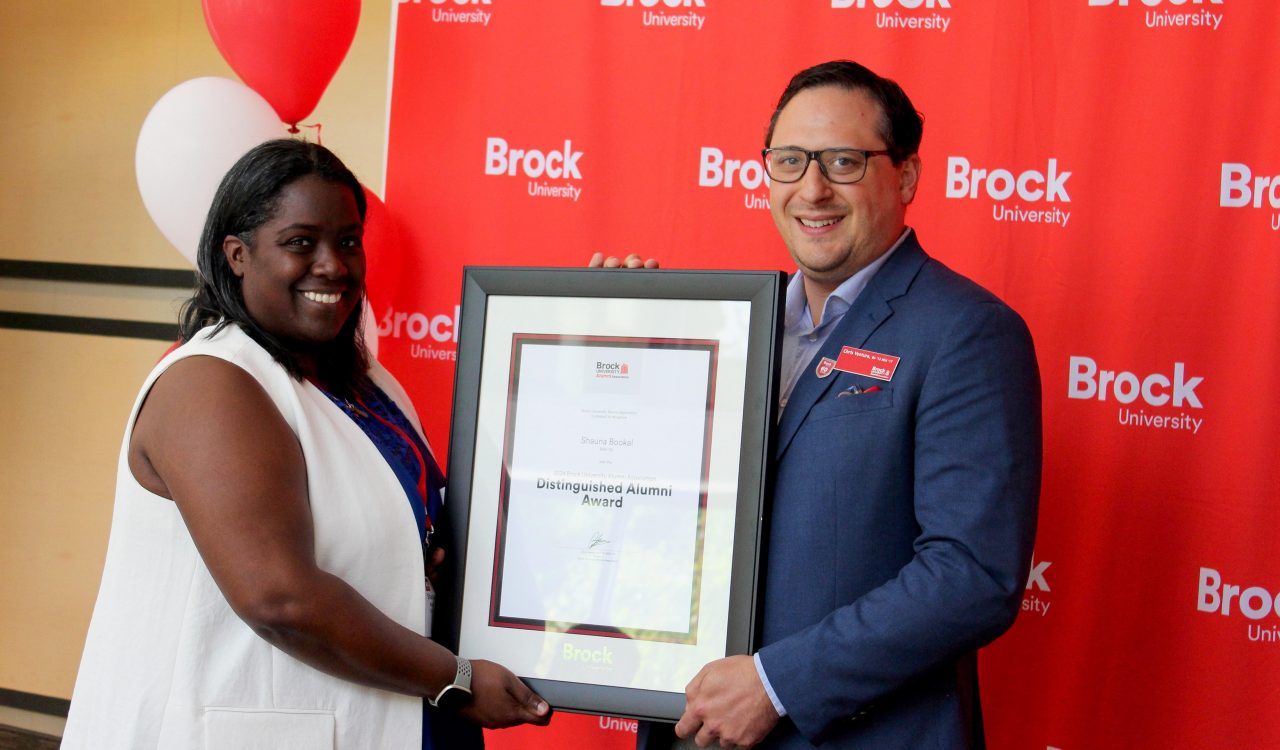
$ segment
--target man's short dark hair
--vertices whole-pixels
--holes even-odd
[[[916,110],[902,88],[894,81],[880,76],[859,63],[845,60],[838,60],[819,64],[801,71],[794,76],[782,94],[772,115],[766,132],[765,147],[770,147],[774,130],[781,111],[798,93],[807,89],[830,86],[852,91],[861,91],[880,104],[882,115],[879,133],[894,164],[900,164],[908,157],[918,152],[923,130],[923,117]]]

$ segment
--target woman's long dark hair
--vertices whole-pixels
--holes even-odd
[[[223,251],[224,238],[234,235],[253,251],[253,233],[276,214],[283,189],[300,178],[313,174],[351,189],[363,222],[367,206],[362,186],[346,166],[326,147],[289,138],[264,142],[241,157],[222,180],[216,192],[197,249],[197,285],[192,297],[183,304],[180,320],[180,334],[183,342],[189,341],[204,327],[214,325],[217,331],[235,322],[298,380],[305,375],[295,354],[279,339],[261,328],[249,314],[243,297],[241,279],[234,274]],[[363,289],[360,301],[335,339],[319,349],[317,377],[327,386],[349,396],[366,390],[369,358],[363,339],[362,329]]]

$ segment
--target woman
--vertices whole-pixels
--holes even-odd
[[[107,559],[65,732],[64,748],[414,748],[431,745],[421,699],[461,700],[458,712],[475,724],[493,727],[549,721],[549,707],[506,669],[487,661],[466,662],[424,636],[428,623],[423,557],[440,558],[429,542],[443,479],[419,433],[416,416],[399,384],[369,356],[359,335],[365,261],[361,241],[365,202],[360,183],[331,152],[314,144],[284,139],[261,144],[238,161],[219,186],[199,245],[199,287],[182,312],[182,346],[164,358],[148,378],[133,409],[119,461],[116,502]],[[442,750],[478,742],[478,728],[468,738],[438,741]],[[442,710],[425,717],[438,731],[451,717]],[[471,700],[462,689],[469,665]]]

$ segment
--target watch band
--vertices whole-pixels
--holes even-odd
[[[462,699],[463,702],[471,696],[472,666],[470,661],[460,656],[456,656],[457,668],[452,682],[442,688],[434,698],[429,699],[429,703],[433,706],[439,706],[448,696],[451,700]]]

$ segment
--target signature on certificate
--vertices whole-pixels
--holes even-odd
[[[611,544],[610,540],[606,538],[599,532],[594,532],[587,547],[588,550],[594,550],[600,547]]]

